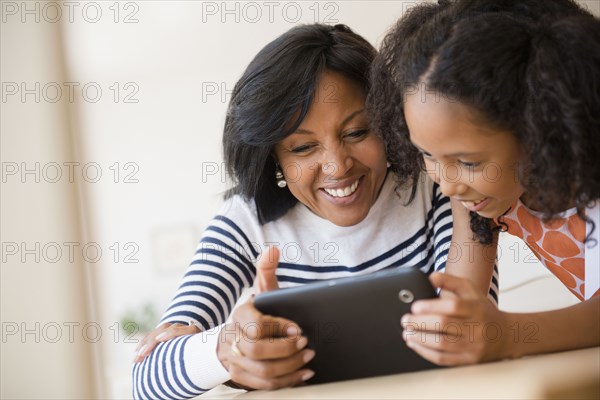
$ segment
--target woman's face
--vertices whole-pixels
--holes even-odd
[[[508,210],[524,192],[517,178],[517,165],[519,161],[519,144],[516,138],[511,132],[490,127],[478,121],[472,111],[466,106],[456,101],[451,101],[442,96],[422,91],[407,96],[404,111],[412,142],[422,153],[427,172],[440,186],[441,191],[446,195],[460,201],[468,209],[486,218],[496,218]]]
[[[369,123],[365,109],[365,94],[360,84],[336,72],[325,71],[318,81],[313,101],[306,116],[296,131],[275,146],[275,154],[292,194],[316,214],[339,226],[352,226],[363,220],[376,200],[386,175],[387,165],[383,141],[369,129]]]

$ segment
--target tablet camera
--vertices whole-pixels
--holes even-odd
[[[410,303],[414,300],[414,296],[412,292],[412,291],[404,289],[399,291],[399,297],[400,301],[401,301],[408,304],[409,303]]]

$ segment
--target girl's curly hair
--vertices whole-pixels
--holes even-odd
[[[419,84],[471,107],[489,125],[514,132],[521,145],[528,163],[518,166],[519,179],[529,196],[548,220],[574,203],[581,217],[585,208],[600,197],[600,42],[600,22],[570,0],[547,1],[543,0],[457,0],[421,5],[411,10],[386,36],[371,71],[371,90],[367,99],[367,107],[372,117],[373,128],[385,138],[387,152],[401,182],[414,185],[423,165],[423,159],[410,141],[403,110],[405,96],[416,91]],[[471,212],[471,230],[480,242],[490,244],[499,227],[491,220]]]

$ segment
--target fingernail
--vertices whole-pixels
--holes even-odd
[[[406,337],[405,340],[406,340],[406,344],[409,348],[413,348],[414,347],[414,343],[412,341],[408,340],[408,337]]]
[[[314,358],[315,354],[315,351],[313,350],[307,350],[304,354],[302,358],[302,359],[304,363],[307,363]]]
[[[314,371],[310,370],[303,374],[301,378],[303,381],[307,381],[308,380],[314,376]]]
[[[161,339],[167,335],[167,332],[163,332],[161,333],[155,337],[156,340],[160,340]]]
[[[138,356],[139,355],[141,356],[143,352],[144,352],[147,347],[147,346],[145,343],[140,349],[138,352]]]
[[[141,358],[139,354],[135,354],[133,359],[133,363],[141,362],[144,359],[142,358]]]
[[[299,349],[303,349],[308,343],[308,341],[306,337],[301,337],[297,342],[296,346],[298,350]]]
[[[297,336],[301,335],[301,330],[297,327],[292,325],[286,328],[286,334],[289,336]]]
[[[406,325],[408,322],[408,316],[405,314],[401,319],[401,323],[402,325]]]

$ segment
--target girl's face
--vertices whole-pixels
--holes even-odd
[[[433,93],[426,93],[424,90],[407,96],[404,111],[412,142],[422,154],[428,174],[440,185],[441,190],[444,194],[461,202],[468,209],[486,218],[495,218],[506,212],[524,192],[517,178],[517,168],[520,154],[517,139],[511,132],[490,127],[478,121],[471,109],[455,100],[445,98]]]
[[[313,101],[306,116],[297,130],[275,146],[275,155],[288,184],[288,188],[294,196],[316,214],[339,226],[352,226],[363,220],[376,200],[385,179],[387,168],[383,141],[369,129],[369,123],[365,109],[365,94],[360,84],[332,71],[325,71],[319,79]]]

